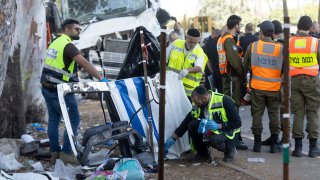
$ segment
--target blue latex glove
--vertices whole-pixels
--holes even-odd
[[[164,152],[165,158],[168,152],[169,148],[173,147],[172,146],[176,141],[176,139],[175,138],[171,136],[171,137],[166,140],[164,146]]]
[[[100,82],[108,82],[110,81],[106,78],[102,78],[102,79],[98,81]]]
[[[211,130],[217,130],[219,128],[219,124],[218,124],[214,121],[213,120],[209,120],[206,125],[206,127],[205,125],[206,131]]]
[[[204,133],[208,130],[206,130],[206,125],[208,121],[207,119],[201,119],[198,129],[198,133]]]

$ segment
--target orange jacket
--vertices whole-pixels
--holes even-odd
[[[272,91],[279,91],[281,86],[281,74],[283,63],[282,49],[282,45],[277,43],[271,42],[267,42],[260,40],[252,43],[251,52],[251,61],[252,73],[251,88],[259,90]]]
[[[317,58],[318,48],[318,39],[315,38],[310,36],[294,36],[290,38],[289,47],[290,72],[290,76],[296,76],[302,74],[308,75],[311,76],[316,76],[318,75],[319,67]]]

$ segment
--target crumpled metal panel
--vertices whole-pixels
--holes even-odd
[[[74,133],[73,133],[70,121],[64,97],[66,94],[73,93],[80,93],[84,92],[88,93],[93,92],[108,92],[109,90],[107,83],[103,82],[80,82],[76,83],[67,83],[59,84],[57,87],[58,94],[59,100],[60,105],[67,132],[72,149],[73,152],[76,157],[78,153],[74,144],[78,142],[75,139]]]

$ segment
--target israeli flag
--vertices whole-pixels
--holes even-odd
[[[136,130],[145,138],[149,137],[148,129],[149,129],[147,120],[148,118],[148,111],[146,103],[146,99],[144,79],[143,77],[135,77],[127,79],[114,81],[108,83],[109,89],[110,87],[111,96],[118,112],[120,119],[124,121],[131,121],[132,127]],[[192,106],[187,97],[181,80],[178,79],[178,74],[168,71],[166,75],[166,83],[165,126],[165,139],[166,139],[173,135],[174,131],[180,124],[191,110]],[[159,76],[152,79],[148,77],[149,91],[149,97],[151,109],[151,116],[153,127],[153,139],[155,154],[155,159],[157,159],[159,136],[159,97],[158,92],[159,80]],[[179,158],[182,153],[190,148],[187,133],[175,143],[173,147],[169,149],[168,158],[172,159]],[[138,111],[137,115],[133,115]]]

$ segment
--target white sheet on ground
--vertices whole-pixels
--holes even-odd
[[[108,83],[113,101],[115,105],[121,120],[128,121],[132,118],[131,125],[145,138],[148,136],[147,109],[147,105],[139,111],[136,116],[132,117],[135,112],[141,108],[145,103],[145,89],[143,77],[136,77],[127,79],[114,81]],[[178,74],[171,72],[167,72],[166,77],[166,91],[165,120],[165,139],[173,135],[174,131],[180,124],[191,110],[192,107],[185,93],[183,86],[182,81],[178,79]],[[159,99],[157,85],[155,84],[159,83],[158,77],[157,75],[154,79],[148,78],[149,86],[149,98],[154,100],[150,103],[151,107],[153,124],[153,138],[155,153],[155,160],[157,158],[159,135]],[[187,133],[182,137],[169,149],[168,158],[170,159],[179,158],[182,153],[190,148]]]

